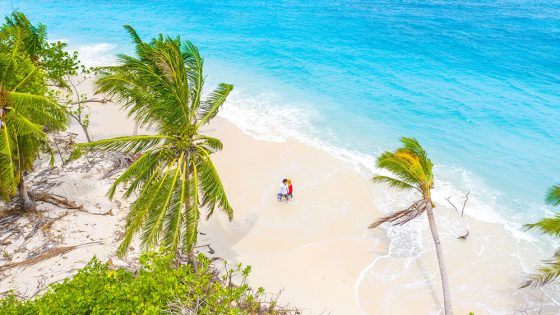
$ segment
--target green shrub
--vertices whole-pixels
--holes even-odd
[[[94,258],[72,278],[68,278],[61,283],[52,284],[44,294],[32,300],[19,300],[12,294],[0,300],[0,314],[160,314],[168,311],[198,314],[247,314],[256,313],[285,314],[286,312],[277,312],[275,301],[264,301],[265,295],[263,288],[253,291],[245,281],[250,271],[250,266],[241,270],[241,264],[227,270],[224,275],[219,275],[205,256],[199,256],[198,270],[196,272],[189,265],[177,264],[170,255],[147,253],[140,258],[140,268],[136,272],[126,269],[114,269]],[[240,277],[240,285],[229,285],[231,277]]]

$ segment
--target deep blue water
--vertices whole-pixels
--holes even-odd
[[[15,9],[21,9],[33,20],[47,24],[51,39],[67,39],[72,46],[107,43],[115,46],[112,52],[131,52],[131,44],[121,25],[131,23],[146,40],[159,33],[179,35],[196,43],[213,66],[210,81],[221,80],[234,84],[245,95],[272,95],[269,104],[313,112],[301,126],[312,126],[310,133],[333,145],[363,153],[377,154],[379,149],[391,149],[397,146],[399,136],[416,136],[428,150],[433,161],[450,169],[463,168],[500,195],[499,202],[503,214],[532,214],[534,205],[542,204],[546,188],[560,180],[560,5],[559,1],[398,1],[394,0],[374,1],[264,1],[246,0],[224,1],[5,1],[0,1],[0,13],[4,15]],[[449,172],[441,171],[444,177],[462,186],[461,179]]]

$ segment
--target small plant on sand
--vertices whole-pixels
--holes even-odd
[[[50,151],[45,130],[54,130],[64,128],[68,120],[64,108],[49,95],[48,84],[58,79],[58,71],[50,66],[51,53],[61,48],[46,41],[46,33],[45,26],[41,24],[35,26],[30,23],[23,13],[15,12],[6,18],[5,22],[0,28],[0,196],[3,200],[7,200],[17,194],[21,197],[23,209],[28,211],[34,208],[34,204],[27,189],[25,182],[25,174],[32,169],[33,164],[41,149]]]
[[[540,267],[535,274],[533,274],[522,284],[521,288],[530,287],[539,287],[557,279],[560,275],[560,250],[557,250],[555,254]],[[553,217],[549,218],[545,218],[535,223],[528,224],[524,225],[527,230],[532,229],[536,229],[541,233],[550,235],[554,237],[560,237],[560,213],[558,213]],[[546,197],[546,203],[553,206],[557,206],[560,205],[560,185],[554,185],[549,190]]]
[[[180,38],[165,37],[161,35],[150,42],[143,42],[131,26],[124,26],[136,44],[136,56],[119,55],[120,65],[101,68],[96,82],[97,91],[120,103],[140,125],[154,131],[154,135],[137,135],[101,140],[81,145],[90,148],[112,150],[139,156],[113,184],[108,194],[112,199],[118,186],[129,183],[124,197],[136,196],[127,219],[124,238],[117,252],[122,256],[127,252],[133,236],[141,231],[142,248],[149,249],[161,245],[175,253],[179,249],[192,255],[197,240],[200,211],[205,208],[208,219],[217,209],[224,212],[231,221],[233,213],[220,178],[211,158],[211,154],[222,149],[222,142],[218,139],[201,134],[199,129],[215,117],[233,87],[228,84],[221,84],[203,99],[203,60],[196,46],[189,42],[182,42]]]
[[[425,151],[416,139],[412,138],[401,138],[403,146],[394,152],[385,152],[380,155],[377,160],[377,166],[390,171],[397,176],[393,177],[379,175],[372,178],[376,182],[385,183],[392,187],[404,190],[412,190],[418,193],[420,198],[407,208],[383,217],[373,223],[368,227],[371,229],[387,222],[397,225],[403,225],[426,212],[430,228],[435,245],[443,290],[444,304],[445,315],[452,315],[452,310],[448,278],[441,245],[433,211],[434,205],[431,199],[431,190],[434,184],[434,179],[432,171],[432,163]]]

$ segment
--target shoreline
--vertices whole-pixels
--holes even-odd
[[[349,162],[328,152],[290,138],[282,142],[272,142],[254,139],[229,121],[219,117],[205,129],[208,133],[223,140],[225,149],[215,155],[215,162],[235,212],[233,223],[218,213],[209,222],[201,219],[199,245],[211,244],[217,255],[233,263],[240,262],[253,267],[249,280],[252,285],[263,286],[272,291],[283,290],[280,301],[303,309],[307,313],[366,314],[437,313],[440,302],[439,276],[425,217],[416,219],[411,226],[382,228],[371,231],[366,227],[384,212],[394,210],[410,202],[410,196],[397,193],[385,187],[373,184]],[[540,263],[540,259],[548,256],[526,240],[511,238],[511,233],[498,223],[488,223],[460,216],[438,198],[436,213],[450,275],[455,311],[460,314],[473,311],[477,314],[512,314],[513,308],[532,307],[531,303],[545,303],[545,312],[558,309],[553,299],[545,297],[554,289],[534,289],[516,290],[523,277],[523,259],[532,269]],[[110,164],[103,164],[87,172],[67,171],[50,179],[59,185],[52,187],[52,192],[74,198],[88,207],[103,212],[112,210],[113,216],[93,216],[77,212],[54,223],[53,230],[59,231],[63,245],[72,245],[80,242],[102,240],[103,244],[81,249],[28,267],[8,271],[8,276],[0,281],[0,293],[11,288],[29,293],[45,275],[51,275],[47,282],[57,281],[72,274],[94,255],[120,263],[114,257],[114,250],[127,208],[127,203],[119,199],[110,202],[105,195],[112,177],[101,180],[98,176],[110,168]],[[92,113],[90,131],[98,139],[133,133],[133,124],[115,104],[91,105]],[[279,203],[275,198],[279,182],[285,176],[294,180],[294,201]],[[466,227],[472,232],[466,241],[456,240]],[[79,127],[73,125],[69,131],[77,133],[80,140],[84,140]],[[48,169],[43,160],[36,171]],[[50,215],[56,213],[56,209],[47,207]]]

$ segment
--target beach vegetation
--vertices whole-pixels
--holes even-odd
[[[46,131],[60,130],[66,127],[68,118],[65,110],[50,93],[49,89],[50,83],[60,80],[60,72],[53,58],[62,49],[60,45],[47,42],[46,28],[43,24],[32,25],[22,12],[14,12],[6,18],[0,29],[0,197],[6,201],[19,194],[23,210],[30,210],[34,208],[34,203],[26,187],[25,176],[33,167],[33,163],[41,151],[48,152],[52,151],[48,144]]]
[[[398,189],[416,192],[419,198],[407,208],[382,217],[377,220],[368,227],[371,229],[375,228],[384,223],[390,223],[394,225],[402,225],[407,223],[421,215],[426,213],[430,229],[435,246],[439,268],[443,291],[444,303],[444,310],[446,315],[452,315],[452,309],[448,277],[441,244],[433,210],[435,206],[431,198],[431,190],[434,184],[434,178],[432,170],[433,165],[426,152],[416,139],[403,137],[401,140],[402,146],[393,152],[384,152],[377,159],[377,167],[390,171],[394,176],[377,175],[373,177],[373,182],[383,183]]]
[[[199,265],[196,270],[170,254],[148,252],[141,256],[137,267],[116,268],[111,262],[103,263],[95,257],[73,277],[67,278],[62,282],[51,284],[45,292],[32,299],[20,299],[12,293],[0,300],[0,314],[8,315],[31,314],[245,314],[299,314],[296,310],[280,307],[276,300],[277,296],[266,292],[263,288],[253,289],[246,282],[252,268],[239,264],[234,266],[224,263],[222,272],[217,269],[211,260],[202,255],[198,256]]]
[[[545,261],[543,265],[522,284],[520,288],[531,287],[539,287],[547,284],[557,279],[560,275],[560,250],[557,250],[552,257]],[[556,213],[553,217],[543,219],[535,223],[526,224],[525,227],[528,230],[535,229],[542,233],[556,238],[560,237],[560,213]],[[548,205],[555,206],[560,205],[560,185],[554,185],[548,190],[545,201]]]
[[[211,156],[215,152],[221,150],[223,145],[220,140],[203,134],[201,128],[215,117],[232,89],[232,85],[222,83],[210,93],[203,95],[205,77],[203,71],[203,59],[195,45],[178,37],[160,36],[145,43],[131,26],[125,26],[135,44],[136,56],[118,55],[119,65],[100,68],[96,83],[97,93],[107,95],[122,106],[135,121],[146,130],[150,130],[152,134],[127,136],[95,141],[80,145],[91,149],[113,150],[138,157],[115,181],[107,194],[112,198],[120,185],[128,184],[123,197],[134,197],[126,222],[124,238],[116,252],[121,256],[126,253],[134,236],[140,233],[142,248],[147,249],[162,246],[174,253],[180,250],[192,256],[198,233],[198,225],[201,211],[205,209],[207,219],[217,210],[222,211],[231,220],[233,216],[233,211]]]

